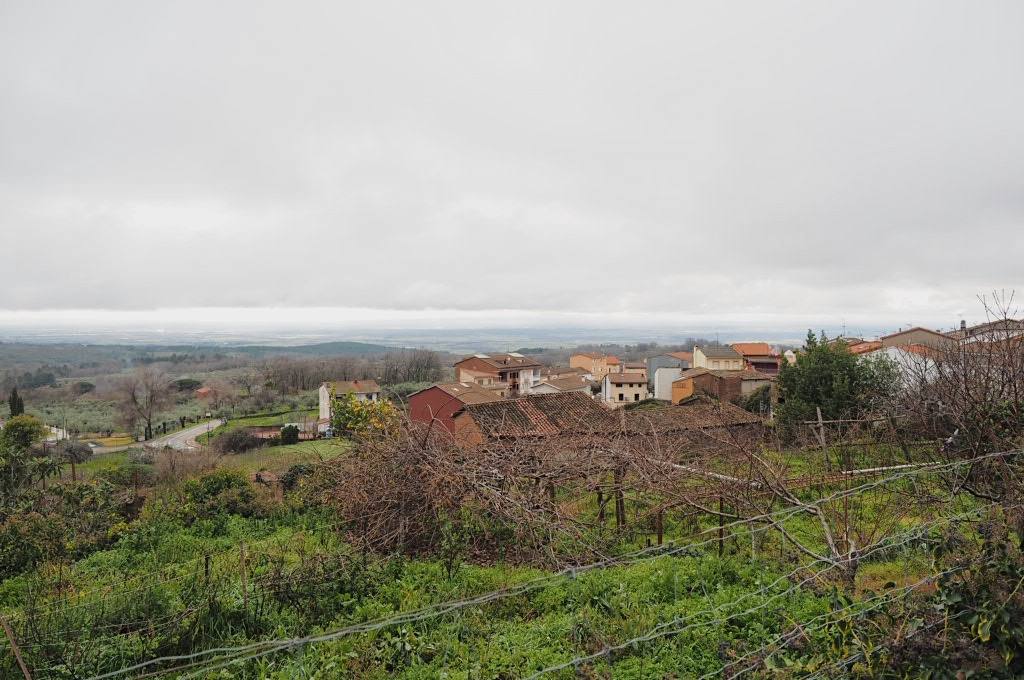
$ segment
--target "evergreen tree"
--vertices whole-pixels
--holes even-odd
[[[24,403],[23,398],[19,395],[16,387],[12,389],[8,402],[10,414],[11,417],[22,415],[24,412]]]

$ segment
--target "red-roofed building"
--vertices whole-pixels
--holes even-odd
[[[781,357],[772,350],[771,346],[764,342],[741,342],[730,345],[743,357],[745,367],[769,375],[776,375],[781,370]]]
[[[467,404],[478,404],[502,401],[502,396],[495,391],[471,382],[455,382],[438,384],[414,393],[408,397],[407,401],[410,420],[426,425],[437,424],[450,432],[454,431],[453,415]]]

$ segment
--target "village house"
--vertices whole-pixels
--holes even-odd
[[[777,375],[781,367],[781,359],[766,342],[742,342],[731,344],[732,348],[743,357],[745,367],[770,375]]]
[[[643,375],[645,379],[649,378],[647,370],[647,365],[643,360],[638,362],[624,362],[622,373],[634,373]]]
[[[375,380],[355,380],[353,381],[335,381],[322,383],[318,391],[319,400],[319,419],[322,429],[330,424],[331,416],[331,410],[332,390],[335,397],[340,397],[346,394],[353,394],[357,401],[377,401],[381,399],[381,388]]]
[[[578,367],[547,367],[542,370],[542,381],[549,379],[555,379],[569,377],[582,377],[588,380],[594,380],[594,376],[584,368]]]
[[[757,415],[726,401],[717,400],[696,394],[680,404],[624,411],[624,427],[634,446],[664,451],[673,464],[691,462],[703,455],[737,455],[737,447],[755,448],[764,438],[764,421]],[[650,446],[645,445],[644,438],[651,438]]]
[[[911,345],[922,345],[937,348],[947,345],[950,341],[950,337],[940,332],[921,327],[913,327],[905,330],[901,329],[894,333],[878,338],[883,347],[889,347]]]
[[[725,346],[695,346],[693,354],[693,368],[702,368],[716,370],[742,370],[744,366],[744,360],[741,354],[731,347]]]
[[[698,394],[708,395],[723,401],[731,401],[747,395],[764,386],[772,384],[773,377],[750,369],[729,371],[694,368],[683,372],[672,384],[671,402],[677,404]]]
[[[602,382],[601,401],[610,407],[615,408],[630,403],[642,401],[649,397],[648,384],[645,376],[638,373],[614,373],[605,375]]]
[[[497,392],[503,396],[517,396],[521,394],[529,394],[540,381],[542,365],[537,360],[519,353],[489,354],[477,354],[462,360],[454,364],[456,382],[472,382]]]
[[[653,384],[656,379],[656,373],[658,369],[663,368],[688,369],[692,367],[693,357],[693,352],[677,351],[679,352],[669,352],[649,357],[646,360],[647,374],[649,382]]]
[[[679,378],[684,369],[679,367],[660,367],[655,370],[653,381],[654,391],[654,398],[665,401],[671,401],[672,395],[672,383]]]
[[[454,415],[454,430],[457,440],[465,446],[478,445],[490,440],[543,439],[562,436],[567,437],[598,436],[604,438],[622,428],[619,421],[610,411],[579,391],[562,394],[533,395],[502,401],[466,405]]]
[[[621,362],[617,357],[596,352],[582,352],[571,355],[569,362],[571,367],[584,369],[599,381],[610,373],[620,373],[622,368]]]
[[[533,390],[532,394],[552,394],[568,392],[582,392],[590,396],[592,392],[592,387],[593,381],[581,375],[568,375],[564,377],[544,378]]]
[[[454,432],[453,415],[467,404],[489,403],[502,400],[501,394],[473,382],[454,382],[437,384],[409,395],[407,402],[410,421],[426,425],[437,424],[449,432]]]
[[[959,329],[950,333],[950,337],[968,342],[1001,340],[1015,338],[1024,336],[1024,320],[1012,319],[998,319],[986,322],[968,327],[965,320],[961,320]]]

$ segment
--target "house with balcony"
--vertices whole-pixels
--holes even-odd
[[[731,347],[743,357],[745,367],[769,375],[777,375],[781,368],[781,358],[766,342],[741,342],[732,344]]]
[[[504,396],[512,397],[532,393],[533,388],[541,381],[542,364],[537,360],[519,353],[514,352],[499,354],[477,354],[466,358],[454,364],[456,382],[471,382],[495,391]]]

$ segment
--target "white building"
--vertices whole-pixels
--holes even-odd
[[[373,380],[356,380],[354,381],[344,381],[324,382],[319,389],[319,420],[323,423],[329,423],[331,418],[331,393],[333,389],[336,398],[352,392],[358,401],[376,401],[381,399],[381,387]]]
[[[672,383],[681,376],[681,374],[684,369],[680,367],[662,367],[656,369],[653,380],[654,388],[654,398],[666,401],[671,401],[672,395]]]

